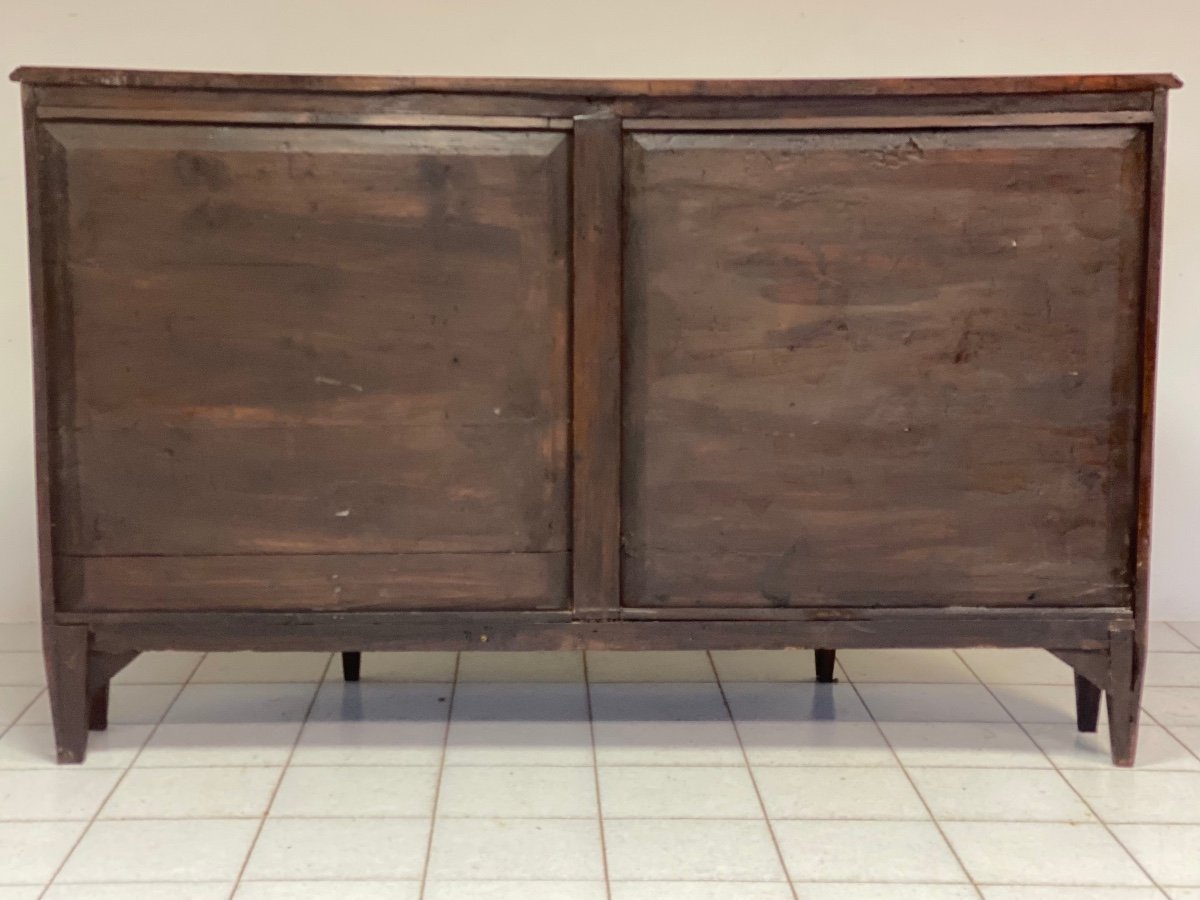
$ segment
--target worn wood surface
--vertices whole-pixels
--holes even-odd
[[[459,428],[441,426],[404,428],[399,417],[394,427],[371,420],[354,427],[207,426],[99,428],[75,432],[75,466],[62,474],[62,496],[77,495],[77,507],[60,506],[61,551],[81,555],[193,555],[253,553],[494,553],[563,551],[566,543],[563,441],[560,427],[514,422]]]
[[[1144,659],[1140,658],[1136,639],[1136,622],[1115,626],[1111,633],[1109,678],[1104,687],[1109,730],[1112,761],[1117,766],[1130,767],[1134,764],[1138,743],[1140,723],[1140,689],[1144,668]]]
[[[1059,609],[1047,610],[1006,610],[962,609],[953,616],[928,610],[851,610],[801,621],[638,621],[574,622],[568,614],[551,612],[463,613],[444,612],[268,613],[60,613],[62,623],[86,622],[94,633],[96,648],[109,653],[129,649],[369,651],[431,649],[449,650],[682,649],[785,649],[903,647],[1042,647],[1108,651],[1111,630],[1130,627],[1129,611]]]
[[[23,88],[37,99],[39,117],[135,121],[211,121],[246,122],[247,118],[286,124],[307,123],[312,126],[357,124],[362,126],[427,117],[448,126],[464,120],[483,119],[503,128],[523,119],[543,121],[546,128],[571,128],[574,117],[608,113],[619,116],[625,126],[637,126],[647,119],[732,119],[740,121],[771,120],[803,117],[811,122],[887,116],[938,117],[959,122],[959,118],[1043,115],[1114,115],[1151,113],[1154,91],[1054,93],[1015,93],[768,97],[627,96],[604,98],[583,95],[522,95],[462,92],[336,93],[308,90],[271,93],[170,88],[139,88],[27,85]]]
[[[1126,110],[1114,112],[1080,112],[952,114],[933,115],[907,114],[892,109],[889,114],[869,116],[859,115],[828,115],[774,116],[759,118],[709,116],[704,118],[650,117],[630,120],[626,125],[627,131],[721,131],[821,131],[890,130],[898,128],[925,129],[1052,127],[1099,125],[1128,125],[1153,121],[1153,113],[1148,110]]]
[[[49,681],[60,760],[81,760],[88,726],[106,723],[108,679],[141,650],[342,650],[350,678],[364,649],[814,648],[827,679],[838,647],[1046,647],[1080,674],[1080,725],[1092,725],[1100,687],[1107,696],[1114,761],[1132,762],[1144,663],[1150,469],[1166,90],[1179,82],[1170,75],[764,81],[381,78],[22,69],[31,247],[42,586]]]
[[[574,141],[574,188],[573,395],[573,602],[578,615],[587,618],[609,618],[619,605],[621,438],[620,402],[621,380],[621,130],[619,120],[612,116],[578,119]]]
[[[1147,196],[1144,266],[1143,308],[1139,334],[1139,354],[1141,361],[1141,380],[1138,401],[1138,418],[1136,464],[1137,481],[1135,541],[1131,551],[1134,580],[1135,626],[1133,636],[1133,668],[1132,703],[1135,720],[1139,710],[1144,683],[1145,665],[1149,650],[1149,590],[1155,405],[1163,227],[1165,166],[1167,128],[1167,93],[1165,89],[1155,92],[1153,106],[1155,117],[1149,136],[1149,160],[1144,174]]]
[[[1061,649],[1052,651],[1055,656],[1070,667],[1078,674],[1083,676],[1094,684],[1103,688],[1108,680],[1109,663],[1109,647],[1105,647],[1102,651],[1069,650]]]
[[[502,553],[246,554],[242,555],[58,557],[57,572],[64,610],[404,609],[563,609],[570,595],[570,556],[567,552],[531,553]]]
[[[829,134],[638,134],[627,138],[627,242],[625,251],[624,602],[639,605],[1059,605],[1131,602],[1129,551],[1132,537],[1145,151],[1141,130],[1113,127]]]
[[[294,91],[307,90],[372,93],[420,91],[493,93],[522,95],[561,94],[601,97],[637,96],[766,97],[817,95],[833,96],[1001,93],[1046,93],[1100,91],[1133,91],[1181,85],[1176,77],[1166,73],[1142,74],[1016,76],[931,78],[805,79],[588,79],[412,77],[367,76],[246,74],[118,69],[25,66],[11,73],[12,80],[33,84],[88,85],[119,87],[200,88],[206,90]]]
[[[59,359],[51,404],[60,453],[54,516],[59,553],[99,556],[349,553],[421,554],[397,582],[426,602],[446,595],[446,585],[473,579],[484,607],[523,597],[531,603],[563,602],[566,590],[546,583],[568,547],[567,460],[568,184],[567,142],[559,135],[529,132],[277,130],[54,123],[45,128],[55,162],[50,175],[67,202],[58,214],[62,286],[49,352]],[[560,555],[494,570],[499,582],[491,587],[472,563],[460,574],[460,553]],[[266,605],[292,587],[298,604],[317,602],[319,592],[266,566],[260,588]],[[225,576],[219,570],[184,589],[180,602],[197,602]],[[252,602],[252,587],[243,583],[236,602]],[[65,606],[96,598],[61,595]],[[523,571],[531,578],[526,586],[511,583]],[[147,602],[135,587],[132,606]]]
[[[32,89],[23,84],[21,92],[24,127],[24,155],[26,182],[26,209],[30,263],[30,305],[35,461],[39,606],[43,624],[52,622],[56,607],[56,594],[53,582],[53,551],[51,483],[54,466],[54,453],[50,436],[50,378],[51,362],[47,357],[47,339],[52,330],[53,315],[50,300],[58,262],[53,235],[46,234],[52,225],[48,211],[52,199],[47,177],[50,160],[44,142],[38,140],[39,130],[36,126],[36,102]],[[58,358],[53,360],[53,367],[69,366],[69,360]]]
[[[47,680],[47,691],[50,703],[58,762],[74,764],[82,762],[86,751],[87,735],[92,717],[88,682],[90,631],[86,625],[61,625],[45,624],[43,635]]]
[[[336,113],[332,112],[225,109],[204,110],[186,109],[135,109],[41,106],[39,112],[43,120],[61,120],[187,124],[206,123],[249,125],[312,126],[355,126],[373,128],[439,128],[505,130],[545,129],[567,131],[571,129],[571,119],[528,116],[509,116],[434,114],[395,112],[369,113]],[[1133,121],[1148,117],[1148,113],[1129,111],[1120,113],[1080,114],[1095,117],[1119,117],[1124,121]]]

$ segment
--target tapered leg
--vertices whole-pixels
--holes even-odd
[[[836,649],[818,649],[814,651],[815,656],[816,678],[819,683],[832,683],[836,681],[834,676],[836,653]]]
[[[1140,679],[1135,672],[1135,637],[1132,631],[1112,631],[1110,635],[1110,676],[1106,691],[1106,697],[1112,759],[1117,766],[1128,767],[1133,766],[1137,745],[1140,710]]]
[[[109,684],[106,682],[100,687],[92,691],[89,701],[89,716],[88,729],[94,731],[102,731],[107,729],[108,725],[109,691]]]
[[[1076,672],[1074,677],[1077,719],[1078,731],[1083,732],[1096,732],[1097,728],[1101,696],[1101,689],[1095,685],[1088,679]]]
[[[45,630],[45,653],[48,687],[58,762],[69,764],[82,763],[86,751],[89,717],[89,708],[87,692],[88,654],[88,629],[82,626],[52,626]]]
[[[361,665],[361,652],[342,652],[342,659],[343,677],[345,682],[358,682],[360,679]]]

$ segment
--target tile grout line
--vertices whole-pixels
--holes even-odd
[[[1200,744],[1195,748],[1178,737],[1174,732],[1173,727],[1190,727],[1186,725],[1169,725],[1160,720],[1145,708],[1144,703],[1141,707],[1141,716],[1152,724],[1161,728],[1189,754],[1200,761]],[[1144,685],[1142,700],[1144,701],[1145,690],[1155,688],[1165,688],[1169,689],[1176,686],[1158,686]],[[1177,687],[1194,687],[1189,684]],[[1174,771],[1169,769],[1157,771]],[[1179,771],[1195,771],[1193,770],[1175,770]]]
[[[368,769],[381,767],[406,769],[436,768],[436,763],[374,762],[361,763],[345,762],[304,762],[291,767],[307,769]],[[1047,766],[1028,764],[1007,764],[985,763],[970,764],[937,762],[933,763],[907,763],[906,767],[912,769],[953,769],[966,771],[1001,769],[1016,771],[1045,770]],[[263,769],[280,767],[281,763],[217,763],[174,763],[139,766],[145,770],[178,769],[184,770],[214,768]],[[722,763],[639,763],[613,763],[612,768],[677,769],[739,768],[742,766]],[[755,763],[756,768],[776,768],[829,769],[856,768],[883,769],[891,766],[866,763],[843,764],[835,763],[763,763]],[[526,764],[514,763],[465,763],[452,768],[576,769],[589,767],[566,763]],[[42,765],[20,766],[0,766],[0,772],[39,772],[52,771],[57,767]],[[1196,774],[1197,768],[1156,768],[1145,771],[1169,774]],[[1064,772],[1104,770],[1104,766],[1062,765]],[[90,771],[119,771],[128,767],[121,765],[92,766]],[[937,724],[1007,725],[1013,723],[995,722],[948,723],[941,722]],[[898,721],[885,724],[927,724],[923,722]],[[420,816],[381,816],[372,818],[416,818]],[[322,818],[326,816],[288,816],[288,818]],[[221,816],[220,818],[255,818],[255,816]],[[151,727],[149,723],[139,723],[143,727]],[[1029,723],[1040,725],[1050,725],[1055,723]],[[19,726],[23,728],[49,726]]]
[[[787,884],[793,900],[799,900],[799,895],[775,831],[774,823],[769,814],[753,768],[751,764],[736,720],[726,694],[724,685],[720,678],[711,650],[706,650],[706,655],[713,672],[716,685],[737,740],[742,757],[744,767],[751,781],[762,816],[762,820],[766,826]]]
[[[69,860],[99,817],[101,812],[126,778],[146,746],[152,738],[183,691],[195,670],[203,659],[202,655],[186,678],[178,682],[175,695],[139,746],[110,789],[91,817],[86,822],[78,837],[55,869],[52,875],[46,882],[38,896],[41,900],[54,884]],[[111,681],[110,683],[110,703],[111,701]]]
[[[4,737],[19,721],[48,690],[47,682],[43,676],[43,682],[37,685],[4,685],[4,687],[20,687],[25,686],[41,688],[34,695],[18,712],[11,721],[0,727],[0,738]],[[45,654],[42,641],[39,638],[37,649],[22,649],[2,652],[6,653],[33,653],[43,658],[43,673]],[[1,623],[0,628],[5,624],[25,624],[23,623]]]
[[[1164,622],[1160,624],[1164,624],[1169,630],[1182,638],[1186,642],[1192,645],[1196,650],[1200,650],[1200,643],[1198,643],[1178,629],[1174,627],[1174,624],[1170,622]],[[1194,651],[1178,651],[1181,652],[1196,652]]]
[[[446,722],[443,734],[441,752],[439,760],[437,777],[429,820],[429,830],[419,883],[418,898],[424,900],[427,891],[428,877],[435,831],[437,823],[437,811],[443,779],[445,774],[449,735],[452,724],[453,708],[459,683],[461,664],[461,652],[455,652],[454,667],[447,704]]]
[[[1200,743],[1194,748],[1179,738],[1173,731],[1171,726],[1164,725],[1157,720],[1151,717],[1152,722],[1161,728],[1187,752],[1198,760],[1200,760]],[[1193,769],[1187,770],[1176,770],[1179,771],[1196,771]],[[1150,716],[1150,714],[1143,712],[1143,715]],[[1168,769],[1158,771],[1174,771]]]
[[[1144,890],[1195,890],[1193,884],[1173,884],[1165,888],[1156,888],[1143,884],[1064,884],[1060,882],[1023,881],[1019,883],[995,881],[981,881],[979,888],[1082,888]],[[357,877],[340,875],[336,876],[313,876],[302,878],[274,878],[250,884],[295,884],[312,882],[322,884],[419,884],[414,878]],[[799,887],[825,886],[922,887],[931,884],[935,887],[968,887],[965,882],[855,881],[797,881]],[[224,886],[227,882],[194,877],[189,881],[122,881],[119,877],[100,882],[80,882],[72,887],[119,886],[144,886],[148,884],[167,884],[171,887],[179,888],[200,884],[220,884]],[[466,884],[525,884],[530,878],[505,878],[447,878],[443,883]],[[758,878],[728,878],[720,881],[685,880],[680,883],[696,886],[700,884],[783,884],[781,881],[765,882]],[[538,882],[550,884],[600,884],[593,878],[535,878]],[[622,884],[662,884],[661,878],[623,878]],[[0,884],[4,888],[33,888],[36,884]],[[890,821],[877,819],[860,821],[880,822]],[[841,820],[808,820],[813,821],[845,821]]]
[[[1164,724],[1142,706],[1141,711],[1141,716],[1151,724],[1161,729],[1183,748],[1184,752],[1200,761],[1200,744],[1195,750],[1190,744],[1186,743],[1175,734],[1172,726]],[[1182,769],[1178,770],[1168,769],[1159,769],[1155,771],[1197,771],[1194,769]],[[1143,726],[1147,723],[1142,721]]]
[[[177,687],[176,694],[164,712],[154,724],[146,738],[137,749],[130,762],[123,767],[114,766],[103,769],[109,771],[116,769],[121,770],[121,775],[108,794],[98,807],[97,813],[93,815],[84,828],[79,838],[68,852],[62,863],[60,863],[58,870],[56,870],[55,875],[51,877],[51,882],[42,888],[42,894],[39,896],[44,896],[45,892],[49,889],[50,885],[61,869],[74,851],[79,842],[98,818],[100,810],[105,806],[112,794],[123,781],[125,776],[135,767],[137,762],[144,753],[144,751],[155,735],[169,713],[170,710],[177,701],[184,688],[192,681],[190,674],[182,683],[177,682],[173,685]],[[597,803],[600,804],[600,799],[598,779],[598,759],[596,753],[594,723],[592,719],[590,691],[590,684],[587,679],[587,668],[586,661],[584,665],[585,683],[587,687],[588,711],[590,728],[592,733],[593,753],[593,767],[596,771],[597,777]],[[286,771],[292,767],[291,760],[293,755],[301,733],[311,711],[317,695],[321,687],[325,682],[323,678],[322,680],[316,683],[313,698],[309,705],[308,712],[306,712],[304,720],[301,724],[301,728],[297,735],[297,739],[293,743],[293,753],[289,755],[287,761],[283,763],[280,779],[281,780]],[[446,749],[448,738],[448,733],[451,722],[451,710],[448,708],[447,717],[446,734],[443,740],[442,767],[439,771],[439,788],[442,774],[445,765]],[[988,683],[983,681],[971,668],[972,673],[984,687],[988,689],[989,693],[1001,706],[1010,717],[1014,722],[1016,718],[1007,709]],[[1076,771],[1068,767],[1061,767],[1050,758],[1050,766],[1066,781],[1065,771]],[[1138,865],[1148,876],[1149,874],[1136,858],[1124,846],[1114,833],[1114,838]],[[452,692],[458,684],[458,674],[457,657],[452,687]],[[1026,728],[1024,723],[1018,721],[1017,724],[1031,741],[1033,739]],[[717,683],[723,698],[725,697],[724,688],[724,684],[717,677]],[[1095,812],[1085,798],[1079,796],[1085,805],[1095,816]],[[1033,742],[1045,757],[1050,755],[1035,741]],[[202,656],[200,661],[197,662],[193,668],[192,674],[193,676],[199,667],[204,657]],[[16,719],[6,727],[2,733],[9,731],[15,725],[17,720]],[[603,815],[601,810],[601,832],[602,848],[604,839],[603,830]],[[40,691],[30,703],[29,706],[32,706],[42,696]],[[238,684],[248,684],[256,682],[231,682],[226,685],[232,687]],[[1096,815],[1096,820],[1107,827],[1109,823],[1105,822],[1100,816]],[[434,824],[431,820],[430,833],[430,847],[432,844],[432,836]],[[847,681],[855,690],[858,694],[857,688],[849,677],[846,676]],[[979,766],[969,767],[955,766],[954,768],[993,768],[986,766]],[[748,768],[749,768],[749,763],[745,753],[745,749],[743,745],[743,757]],[[331,668],[336,660],[332,656],[330,663],[327,667],[327,672]],[[901,762],[901,768],[908,774],[909,767]],[[241,877],[239,873],[238,882],[234,882],[233,890],[236,891]],[[1147,713],[1143,713],[1150,722],[1157,722]],[[607,884],[607,859],[605,850],[605,858],[606,886]],[[1150,882],[1156,888],[1162,890],[1151,877]],[[429,861],[429,852],[427,848],[426,861],[426,868],[428,867]],[[1168,734],[1171,730],[1166,726],[1159,725],[1158,727],[1162,727]],[[830,766],[823,766],[823,768],[843,768],[835,765]],[[1077,794],[1073,785],[1068,781],[1068,786]],[[1058,684],[1052,686],[1059,687],[1064,687],[1069,689],[1069,686]],[[272,795],[272,799],[268,806],[268,811],[274,800],[274,795]],[[243,871],[250,854],[248,851],[247,860],[243,862]],[[733,720],[735,731],[737,731],[737,721]],[[995,821],[993,820],[962,820],[965,821]],[[970,669],[970,665],[964,658],[963,662]],[[933,817],[933,822],[940,824],[939,820]],[[875,723],[878,730],[882,731],[877,721]],[[898,757],[893,747],[892,749],[893,756]],[[421,883],[423,892],[424,889],[424,876]],[[23,715],[28,711],[28,705],[25,710],[20,714]],[[651,765],[649,766],[642,766],[646,768],[657,768]],[[749,769],[752,778],[753,780],[753,769]],[[266,814],[264,813],[260,818],[265,820]],[[279,781],[276,782],[276,792],[279,786]],[[241,818],[256,818],[252,816],[240,817]],[[1150,823],[1153,824],[1172,824],[1170,823]],[[886,683],[904,683],[902,682],[883,682]],[[330,818],[328,817],[309,817],[312,818]],[[250,852],[252,852],[254,844],[252,843]],[[728,703],[726,700],[727,711],[729,710]],[[911,768],[923,768],[920,766],[915,766]],[[776,844],[777,853],[779,849],[778,844]],[[379,817],[382,818],[397,818],[395,817]],[[280,682],[270,682],[277,685]],[[739,735],[739,744],[741,741],[740,732]],[[1191,754],[1190,748],[1185,748]],[[760,804],[763,802],[760,794]],[[303,817],[288,817],[291,818],[305,818]],[[844,676],[845,672],[839,668]],[[727,768],[736,768],[736,766],[731,766]],[[692,817],[678,817],[686,819]],[[374,880],[372,879],[358,879],[361,880]],[[710,657],[710,665],[712,665],[711,656]],[[887,740],[886,735],[884,735],[885,742]],[[947,821],[960,821],[956,819]],[[257,842],[257,834],[254,841]],[[872,713],[872,720],[874,720],[874,716]],[[755,789],[758,790],[756,782]],[[918,789],[918,796],[921,796]],[[748,819],[748,821],[753,821],[753,819]],[[786,872],[786,863],[784,867]],[[1022,682],[1021,685],[1027,684]],[[861,701],[861,694],[859,694],[860,699]],[[888,741],[889,746],[890,748],[890,741]],[[61,820],[52,820],[55,821],[63,821]],[[919,821],[917,820],[908,820],[911,821]],[[435,801],[435,809],[436,807],[436,799]],[[1031,685],[1036,687],[1036,684]],[[417,818],[415,817],[407,817],[410,818]],[[1111,828],[1109,832],[1111,835]],[[953,848],[951,844],[952,853]],[[731,719],[732,715],[730,711]],[[925,799],[922,797],[922,801]]]
[[[43,695],[48,693],[48,689],[44,684],[25,705],[20,710],[12,720],[12,721],[0,728],[0,738],[8,734],[18,723],[21,718],[29,712],[29,711]]]
[[[279,768],[279,773],[269,799],[259,820],[259,824],[249,845],[230,890],[230,900],[239,890],[242,878],[252,856],[285,776],[315,704],[323,682],[319,681],[313,687],[313,692],[284,762]],[[255,682],[245,682],[250,685]]]
[[[360,815],[346,814],[277,815],[271,821],[308,821],[353,820],[367,822],[420,821],[429,817],[425,814],[398,815]],[[627,815],[606,817],[608,821],[629,822],[659,821],[670,822],[717,821],[740,822],[759,821],[759,815]],[[783,815],[771,817],[776,822],[905,822],[909,823],[928,822],[929,817],[903,816],[808,816]],[[103,819],[104,822],[137,822],[142,823],[192,821],[252,821],[260,819],[261,815],[206,815],[171,816],[125,816]],[[443,816],[442,820],[457,821],[495,820],[541,822],[581,822],[589,820],[591,816],[551,815],[501,815],[481,814]],[[1053,819],[1006,819],[953,816],[938,819],[945,822],[975,824],[1054,824],[1065,825],[1098,824],[1089,820]],[[1195,821],[1144,820],[1112,822],[1116,825],[1198,828],[1200,824]],[[88,818],[30,818],[26,819],[0,819],[3,824],[88,822]],[[997,772],[1052,772],[1049,768],[1019,769],[997,766],[986,770]],[[392,879],[369,878],[365,880],[387,880],[416,881],[416,877]],[[892,771],[894,766],[884,767],[865,767],[880,771]],[[544,879],[531,880],[598,880],[583,878]],[[936,767],[954,771],[977,771],[952,767]],[[846,766],[840,768],[856,770],[864,767]],[[101,769],[89,771],[113,772],[117,770]],[[456,878],[447,880],[480,880]],[[1069,770],[1093,772],[1101,770]],[[723,767],[729,769],[739,769],[744,767]],[[574,768],[587,769],[591,767],[580,766]],[[271,878],[266,880],[293,880]],[[809,767],[796,767],[807,771]]]
[[[773,822],[903,822],[910,823],[929,822],[929,817],[897,816],[804,816],[787,815],[772,817]],[[357,815],[351,814],[315,815],[278,815],[272,821],[310,821],[351,820],[367,822],[418,821],[426,819],[428,815]],[[662,815],[642,816],[607,816],[608,821],[629,822],[659,821],[672,822],[716,821],[743,822],[759,821],[759,816],[735,815]],[[185,821],[251,821],[262,819],[261,815],[185,815],[181,816],[125,816],[103,819],[104,822],[132,822],[147,823]],[[589,820],[588,816],[513,815],[475,814],[443,816],[443,820],[458,821],[493,820],[501,818],[507,821],[554,822],[580,822]],[[954,816],[938,820],[953,823],[982,824],[1054,824],[1067,825],[1098,824],[1089,820],[1051,819],[1012,819],[978,818]],[[1119,825],[1194,828],[1200,826],[1196,821],[1119,821],[1111,824]],[[87,818],[31,818],[27,819],[0,819],[0,823],[7,824],[88,822]],[[1051,772],[1049,768],[1029,769],[1012,769],[998,765],[987,770],[998,772]],[[571,880],[596,881],[587,878],[540,879],[531,880]],[[368,878],[367,880],[388,880],[415,881],[415,878],[384,879]],[[890,771],[895,767],[865,767],[881,771]],[[952,767],[936,767],[956,771],[977,771]],[[840,768],[856,770],[864,767],[845,766]],[[90,771],[115,771],[111,768]],[[455,878],[447,880],[480,880]],[[744,767],[723,767],[729,769],[739,769]],[[264,880],[293,880],[273,878]],[[1096,770],[1069,770],[1074,771],[1100,771]],[[797,767],[807,771],[810,767]],[[9,886],[1,881],[0,886]]]
[[[606,831],[600,782],[598,758],[591,694],[591,684],[587,652],[582,650],[585,695],[590,737],[593,774],[596,797],[600,844],[605,896],[610,900],[612,895],[608,861]]]
[[[854,692],[860,703],[866,711],[910,786],[927,812],[930,821],[937,830],[945,845],[949,850],[978,897],[983,900],[983,892],[972,874],[963,861],[957,849],[946,835],[941,822],[934,813],[909,771],[871,709],[861,694],[852,678],[848,677],[846,683]],[[968,667],[972,675],[978,679],[978,675]]]
[[[949,762],[923,763],[912,762],[905,764],[908,769],[952,769],[966,771],[1002,769],[1015,771],[1046,770],[1047,766],[1028,764],[965,763]],[[375,762],[360,763],[344,762],[304,762],[299,764],[292,763],[292,768],[315,769],[346,768],[350,769],[393,768],[406,769],[437,768],[435,763]],[[138,768],[145,770],[177,769],[194,770],[213,768],[262,769],[279,768],[283,763],[196,763],[144,764]],[[639,763],[614,763],[611,768],[658,769],[725,769],[742,767],[723,763]],[[763,763],[755,763],[756,768],[844,769],[853,768],[883,769],[891,766],[866,763],[841,764],[837,763]],[[525,765],[517,763],[466,763],[453,768],[577,769],[589,767],[565,763],[554,763]],[[43,765],[0,766],[0,772],[40,772],[53,771],[58,767]],[[1165,774],[1196,774],[1199,770],[1194,767],[1182,768],[1157,767],[1143,771]],[[1104,771],[1106,766],[1061,764],[1059,768],[1066,772]],[[124,765],[91,766],[87,771],[122,771],[129,767]],[[991,722],[941,723],[936,724],[1004,725],[1013,723]],[[370,818],[420,818],[415,816],[378,815]],[[329,816],[290,815],[285,818],[325,818]],[[72,821],[57,819],[1,820],[0,821]],[[154,727],[147,723],[131,723],[125,727]],[[222,816],[217,818],[257,818],[252,815]],[[923,722],[898,721],[885,724],[927,724]],[[1032,725],[1050,726],[1057,723],[1028,723]],[[151,820],[163,817],[127,817]],[[1150,723],[1143,723],[1165,730],[1170,729]],[[50,727],[26,725],[20,728]],[[580,818],[567,816],[549,818]],[[464,815],[451,818],[469,818]]]
[[[1149,871],[1113,830],[1109,823],[1099,815],[1089,802],[1066,776],[1054,760],[1029,733],[1025,724],[1009,711],[1010,715],[1026,736],[1031,741],[1039,748],[1054,770],[1071,791],[1075,794],[1096,820],[1146,877],[1150,885],[1166,895],[1165,890],[1154,878]],[[984,683],[985,688],[997,703],[1004,704],[988,684]],[[1065,727],[1076,727],[1068,723]]]

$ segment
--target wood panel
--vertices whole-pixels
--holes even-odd
[[[1145,139],[1140,128],[1115,127],[818,134],[637,134],[626,139],[625,374],[624,602],[638,606],[947,605],[1103,605],[1129,603],[1144,199]]]
[[[550,553],[503,553],[329,554],[178,557],[58,557],[57,571],[62,607],[68,610],[162,610],[331,609],[347,610],[410,609],[450,610],[561,609],[568,595],[569,553]]]
[[[346,423],[391,414],[422,423],[476,424],[561,416],[566,403],[566,171],[566,141],[558,135],[415,131],[374,133],[263,129],[56,124],[47,129],[60,148],[62,190],[70,197],[64,225],[69,287],[77,376],[59,395],[60,415],[80,426],[221,419],[249,424]]]
[[[540,131],[358,130],[54,122],[45,126],[60,273],[47,340],[54,363],[50,395],[56,550],[82,556],[371,553],[436,555],[407,569],[402,582],[418,604],[456,581],[461,554],[565,553],[569,546],[568,493],[569,139]],[[519,596],[533,606],[567,595],[560,583],[549,591],[545,560],[533,560],[493,584],[478,576],[476,603],[490,608]],[[289,582],[301,604],[316,601],[313,590],[283,578],[265,600],[276,606]],[[200,585],[180,598],[221,604]]]
[[[79,431],[74,438],[74,467],[61,475],[62,515],[57,550],[82,555],[382,552],[541,552],[567,549],[566,479],[552,461],[564,453],[566,432],[536,423],[483,424],[478,426],[407,425],[397,416],[394,424],[260,427],[218,426],[107,428]],[[76,497],[77,507],[66,508],[67,497]]]

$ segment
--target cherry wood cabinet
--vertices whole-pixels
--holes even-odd
[[[1145,648],[1150,457],[1166,92],[1179,83],[1169,75],[820,81],[593,81],[277,76],[23,68],[35,345],[41,562],[47,663],[60,761],[82,760],[88,728],[105,726],[108,679],[140,652],[162,649],[340,650],[354,679],[360,652],[382,649],[812,648],[827,680],[837,647],[1043,647],[1075,667],[1081,728],[1095,729],[1101,692],[1106,693],[1115,762],[1132,763]]]

